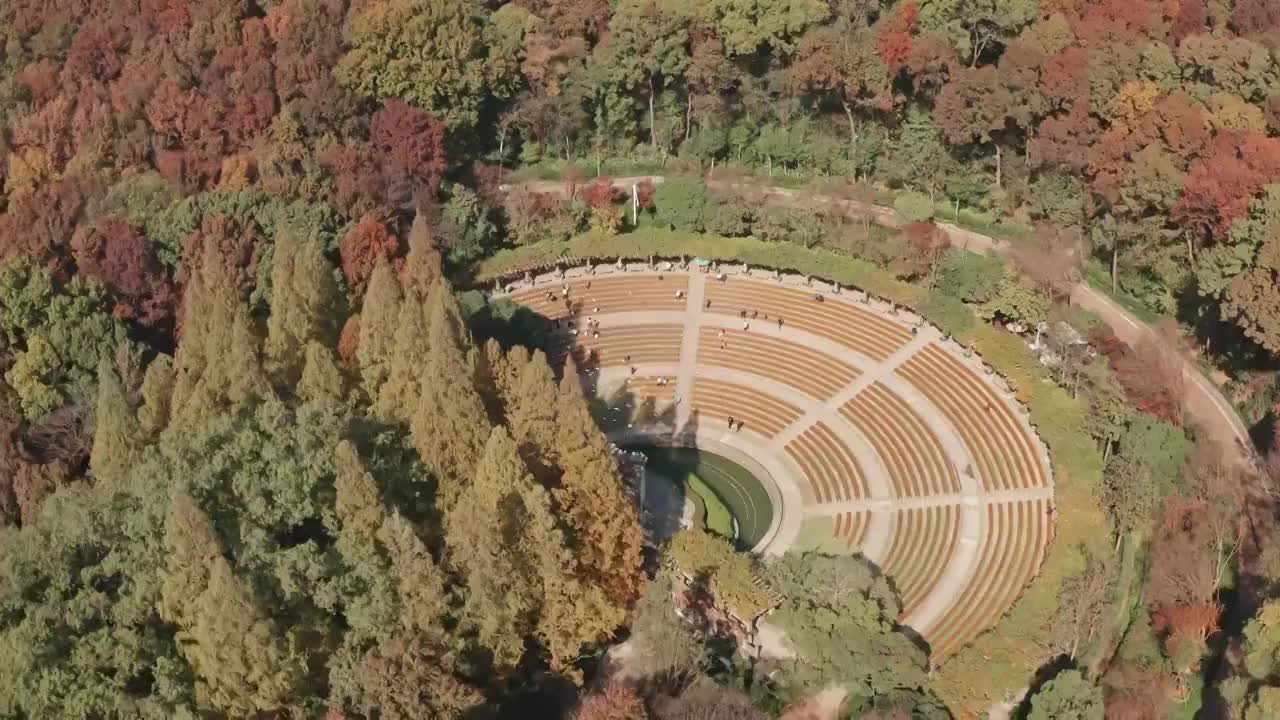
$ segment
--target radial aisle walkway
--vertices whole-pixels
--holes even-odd
[[[928,640],[937,663],[999,620],[1037,571],[1053,532],[1053,483],[1047,452],[1021,406],[980,361],[911,315],[859,293],[766,272],[712,274],[634,265],[582,268],[518,282],[506,289],[512,298],[548,319],[549,355],[558,364],[570,351],[600,397],[643,410],[643,422],[656,423],[673,438],[712,433],[747,451],[793,507],[774,510],[783,519],[756,551],[777,555],[798,544],[860,553],[880,566],[902,596],[902,620]]]

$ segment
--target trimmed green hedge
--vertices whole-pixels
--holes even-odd
[[[1056,534],[1036,577],[992,630],[983,634],[946,661],[933,675],[931,686],[959,718],[985,715],[986,708],[1021,691],[1050,656],[1048,631],[1049,621],[1059,608],[1062,580],[1084,569],[1087,553],[1103,558],[1111,554],[1109,521],[1101,505],[1102,458],[1086,429],[1084,401],[1073,398],[1047,378],[1045,371],[1019,337],[976,320],[968,306],[945,294],[902,282],[867,262],[823,249],[806,249],[796,245],[689,233],[641,231],[602,240],[580,237],[565,243],[525,247],[500,253],[480,264],[476,277],[489,281],[515,269],[568,257],[629,258],[695,256],[799,272],[853,286],[916,309],[962,343],[971,344],[983,359],[1006,378],[1020,399],[1029,404],[1032,420],[1049,450],[1055,481]]]

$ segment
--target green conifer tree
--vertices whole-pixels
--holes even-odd
[[[179,627],[176,637],[181,656],[188,662],[196,679],[196,699],[201,706],[239,718],[280,712],[296,700],[306,674],[306,662],[259,608],[248,586],[236,577],[223,555],[211,523],[189,495],[180,491],[175,496],[166,526],[166,545],[169,555],[162,587],[162,616]]]
[[[494,663],[500,667],[510,667],[517,663],[522,655],[525,637],[533,631],[533,614],[540,604],[541,583],[537,573],[541,568],[528,553],[529,545],[520,536],[528,525],[527,511],[519,490],[534,483],[519,456],[515,443],[503,427],[493,429],[472,480],[445,515],[445,531],[452,561],[466,581],[463,621],[467,628],[475,632],[480,645],[492,653]]]
[[[144,442],[142,432],[133,411],[129,406],[124,389],[111,363],[104,358],[99,365],[97,402],[95,407],[93,445],[90,457],[90,469],[99,484],[117,485],[123,481],[139,458]]]
[[[198,426],[213,415],[238,412],[270,394],[270,389],[259,358],[259,340],[238,289],[213,244],[209,242],[202,261],[191,271],[192,277],[185,292],[181,340],[175,358],[175,378],[171,406],[172,422],[187,427]]]
[[[137,418],[142,432],[149,438],[153,438],[168,425],[174,382],[174,369],[172,359],[169,355],[160,354],[156,356],[146,368],[141,386],[142,403],[137,412]]]
[[[532,444],[548,455],[553,452],[557,433],[558,391],[556,380],[544,354],[539,349],[521,368],[514,387],[508,413],[508,422],[513,434],[519,442]]]
[[[354,444],[344,439],[338,443],[335,449],[335,512],[340,525],[338,545],[340,551],[344,556],[356,554],[347,550],[356,546],[368,548],[373,546],[371,540],[382,525],[385,515],[377,482],[365,467]]]
[[[410,426],[411,440],[425,465],[437,478],[439,491],[437,505],[447,509],[470,475],[484,448],[490,427],[482,399],[474,385],[474,374],[451,326],[457,310],[449,311],[455,301],[445,285],[439,284],[430,299],[430,348],[422,375],[425,380],[420,400]]]
[[[416,293],[425,298],[443,277],[443,256],[431,230],[429,222],[425,214],[420,212],[415,215],[408,237],[408,249],[401,275],[401,281],[406,294]]]
[[[326,347],[334,347],[342,313],[340,296],[331,266],[324,256],[318,243],[303,241],[296,232],[285,224],[277,235],[272,257],[271,300],[264,351],[265,365],[277,387],[291,388],[296,385],[303,371],[305,345],[316,340]]]
[[[605,588],[616,604],[628,605],[638,596],[642,581],[641,558],[644,536],[636,503],[608,450],[606,441],[589,412],[574,363],[571,358],[566,363],[558,397],[557,412],[556,458],[562,472],[559,486],[553,490],[561,518],[572,532],[581,575],[594,584]]]
[[[400,620],[405,629],[413,633],[433,635],[440,631],[440,623],[448,608],[443,575],[437,567],[427,548],[415,531],[412,524],[396,512],[385,517],[377,536],[389,555],[401,606]]]
[[[359,342],[356,355],[363,387],[371,401],[380,397],[382,387],[389,375],[402,302],[402,290],[394,271],[385,258],[380,258],[375,266],[365,293],[361,314]]]
[[[349,571],[343,576],[340,591],[343,595],[344,617],[350,628],[344,640],[347,654],[358,656],[376,642],[384,642],[392,637],[403,613],[389,562],[379,550],[375,538],[387,517],[377,482],[365,467],[354,445],[348,440],[341,440],[335,448],[335,513],[339,526],[336,547]]]
[[[484,345],[485,363],[490,375],[492,383],[501,405],[509,406],[514,396],[515,383],[524,364],[528,362],[528,350],[522,346],[516,346],[505,352],[497,339],[490,338]]]
[[[422,396],[424,383],[428,381],[425,362],[429,355],[429,330],[425,304],[426,298],[416,293],[406,293],[400,305],[400,311],[394,331],[391,352],[386,365],[387,376],[379,391],[375,405],[376,415],[390,421],[409,422]]]
[[[484,696],[474,687],[463,681],[457,673],[457,663],[451,654],[420,638],[398,638],[367,654],[358,668],[358,678],[361,696],[359,706],[367,717],[374,717],[374,710],[382,720],[420,720],[426,718],[446,718],[489,717],[476,711],[484,702]]]
[[[299,399],[305,401],[320,401],[332,403],[339,403],[346,397],[345,380],[330,349],[319,342],[312,340],[307,343],[301,376],[294,391]]]

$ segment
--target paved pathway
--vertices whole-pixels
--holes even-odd
[[[975,577],[987,535],[986,510],[989,505],[1052,498],[1052,487],[984,493],[980,475],[963,472],[976,464],[953,424],[928,396],[897,373],[898,368],[929,346],[944,347],[993,388],[1012,408],[1018,404],[997,379],[984,374],[979,358],[965,358],[958,347],[943,340],[939,331],[926,324],[882,361],[824,337],[788,325],[758,324],[749,332],[771,337],[835,358],[855,368],[859,375],[828,397],[816,397],[747,367],[728,367],[698,362],[698,342],[704,328],[725,328],[731,338],[742,332],[737,316],[703,311],[708,275],[691,272],[683,308],[603,311],[594,314],[606,343],[611,329],[654,324],[681,326],[681,345],[677,361],[608,366],[596,371],[596,392],[606,398],[633,378],[674,378],[675,411],[658,406],[656,415],[667,420],[619,431],[623,437],[692,444],[745,465],[763,482],[776,508],[770,530],[755,550],[780,555],[795,544],[806,521],[866,512],[866,530],[858,550],[872,562],[884,563],[893,540],[896,519],[902,511],[939,507],[958,510],[957,542],[950,548],[946,567],[924,598],[903,621],[924,635],[948,612]],[[938,440],[960,483],[959,491],[916,497],[899,496],[885,460],[861,429],[839,413],[839,409],[876,382],[907,404]],[[687,433],[700,379],[722,382],[786,402],[802,414],[771,438],[752,429],[731,430],[723,418],[702,413],[690,438]],[[787,446],[819,422],[857,459],[867,490],[865,497],[819,503],[812,481],[794,460]],[[855,301],[852,294],[827,294],[828,302],[855,303],[907,328],[907,319]],[[778,282],[733,274],[726,282],[768,284]],[[592,279],[604,284],[616,270],[602,267]],[[625,271],[627,277],[659,274],[657,270],[638,268]],[[1042,447],[1041,457],[1047,475],[1048,459]],[[683,273],[669,269],[662,272],[669,276]],[[543,277],[540,281],[560,283],[558,279]],[[1025,432],[1034,437],[1024,418]],[[568,272],[571,282],[579,271]]]

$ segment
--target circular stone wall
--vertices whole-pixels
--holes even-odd
[[[743,464],[760,480],[774,503],[771,524],[756,550],[774,555],[796,548],[862,554],[877,564],[894,583],[902,599],[902,620],[930,642],[935,659],[945,657],[995,622],[1034,576],[1053,533],[1053,487],[1047,453],[1021,407],[998,376],[971,354],[916,317],[861,293],[758,270],[720,274],[653,269],[637,264],[574,270],[508,286],[503,293],[547,318],[553,364],[572,352],[591,389],[609,405],[602,420],[612,436],[701,448]]]

